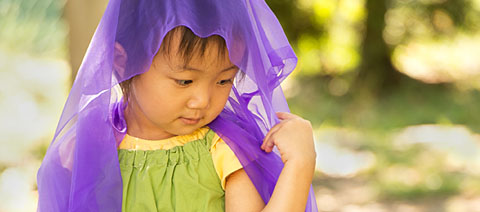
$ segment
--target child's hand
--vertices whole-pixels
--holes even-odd
[[[263,142],[261,148],[267,152],[272,152],[274,145],[276,145],[281,155],[283,163],[294,160],[301,162],[311,162],[315,163],[316,154],[314,146],[312,127],[310,121],[304,119],[294,114],[283,112],[277,112],[277,117],[282,121],[271,128],[265,137]]]

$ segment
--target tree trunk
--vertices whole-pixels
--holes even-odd
[[[390,51],[383,38],[383,31],[385,27],[385,16],[390,0],[379,1],[373,0],[367,0],[366,5],[367,15],[365,36],[363,41],[362,60],[358,74],[353,85],[355,92],[361,92],[361,93],[375,96],[380,95],[394,86],[398,85],[400,79],[406,77],[394,69],[391,62]]]
[[[86,51],[95,30],[107,6],[108,0],[68,0],[65,6],[65,12],[64,14],[69,26],[68,45],[69,43],[69,58],[71,66],[72,74],[71,82],[73,83]]]

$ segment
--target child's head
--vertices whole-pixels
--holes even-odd
[[[154,58],[150,67],[146,72],[121,83],[123,93],[128,102],[127,110],[131,111],[137,121],[174,135],[181,135],[190,133],[214,120],[223,109],[226,103],[238,69],[230,60],[224,39],[216,34],[206,38],[201,38],[197,36],[189,29],[185,27],[176,27],[166,35],[157,54]]]

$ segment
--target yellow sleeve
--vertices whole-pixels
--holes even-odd
[[[222,188],[225,190],[226,179],[229,175],[238,170],[242,168],[242,166],[238,159],[228,145],[215,133],[210,150],[215,168],[216,171],[221,181]]]

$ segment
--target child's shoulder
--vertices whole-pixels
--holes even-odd
[[[225,189],[226,179],[229,175],[243,167],[233,151],[232,150],[217,133],[213,133],[212,144],[210,150],[215,167],[217,173],[221,181],[222,188]]]

